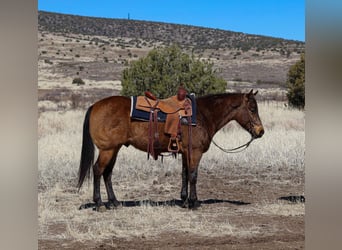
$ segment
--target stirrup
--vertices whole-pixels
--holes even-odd
[[[176,138],[170,138],[168,147],[168,151],[171,152],[175,153],[179,152],[180,149],[179,140],[176,136]]]

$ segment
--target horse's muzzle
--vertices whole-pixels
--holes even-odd
[[[262,125],[258,126],[255,126],[254,129],[253,138],[260,138],[262,137],[264,133],[264,129]]]

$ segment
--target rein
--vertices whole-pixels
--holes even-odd
[[[254,139],[252,136],[251,139],[246,143],[242,145],[235,148],[230,149],[226,149],[218,145],[214,140],[213,138],[212,140],[213,144],[221,150],[226,153],[237,153],[241,152],[249,147],[249,146]],[[240,149],[242,150],[237,151],[235,151],[239,149]],[[241,149],[242,147],[243,149]],[[244,147],[246,148],[243,148]]]

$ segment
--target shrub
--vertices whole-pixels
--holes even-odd
[[[52,61],[48,59],[44,59],[44,62],[51,65],[54,63]]]
[[[287,95],[289,106],[301,109],[305,107],[305,56],[306,55],[302,54],[300,60],[295,64],[290,67],[287,78],[287,84],[288,90]]]
[[[72,84],[77,84],[79,87],[79,85],[83,85],[86,83],[80,78],[74,78],[72,82]]]
[[[203,62],[187,54],[182,52],[178,46],[173,45],[169,47],[153,49],[149,52],[147,56],[131,62],[130,66],[123,71],[122,78],[122,94],[127,96],[132,95],[142,95],[146,90],[150,90],[159,98],[165,98],[175,94],[180,83],[183,83],[185,87],[189,92],[193,92],[199,96],[212,93],[224,92],[226,88],[226,81],[222,78],[216,76],[216,72],[213,68],[213,64],[207,61]]]

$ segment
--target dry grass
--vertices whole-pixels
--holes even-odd
[[[257,208],[260,214],[273,215],[292,216],[303,216],[305,211],[305,207],[304,204],[293,204],[282,202],[277,202],[279,203],[275,203],[271,204],[267,203],[258,207]]]
[[[249,237],[274,233],[272,227],[265,228],[254,222],[239,224],[234,217],[239,216],[251,216],[257,214],[265,216],[293,216],[304,215],[304,205],[275,202],[265,195],[265,199],[256,202],[255,206],[242,206],[236,211],[230,206],[202,206],[198,211],[191,211],[175,206],[152,206],[147,203],[140,206],[126,207],[103,213],[98,213],[91,210],[77,210],[80,205],[92,201],[92,182],[86,183],[78,194],[76,186],[80,152],[83,120],[85,112],[80,110],[48,111],[40,113],[38,130],[39,138],[38,145],[39,159],[38,174],[39,172],[38,203],[39,239],[60,240],[64,239],[81,241],[94,240],[100,241],[116,237],[155,237],[162,233],[178,232],[210,237],[228,235],[238,237]],[[304,157],[305,149],[304,112],[287,109],[280,103],[260,103],[259,112],[266,130],[264,137],[256,141],[243,153],[226,155],[212,145],[201,161],[199,179],[202,173],[215,173],[215,175],[232,176],[230,182],[233,187],[238,183],[243,183],[247,178],[250,182],[257,181],[252,185],[262,185],[266,184],[298,186],[304,193]],[[145,153],[130,147],[121,149],[113,174],[114,189],[119,200],[150,200],[161,201],[179,199],[181,160],[165,159],[164,163],[153,161],[147,161]],[[227,126],[215,136],[216,142],[227,147],[234,147],[249,140],[249,135],[236,124],[232,123]],[[107,199],[102,185],[103,199]]]

